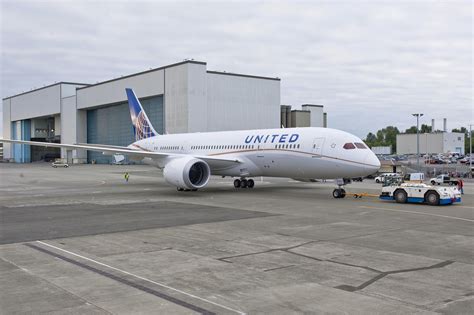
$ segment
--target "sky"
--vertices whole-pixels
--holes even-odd
[[[352,1],[103,1],[46,1],[0,0],[1,40],[1,76],[0,93],[2,98],[61,81],[94,83],[181,61],[187,58],[207,62],[207,69],[281,78],[281,103],[297,106],[305,103],[323,104],[328,115],[328,126],[348,131],[365,138],[366,134],[393,124],[403,131],[417,122],[411,113],[425,113],[420,122],[431,124],[431,119],[436,119],[437,127],[442,127],[442,118],[447,118],[449,129],[473,124],[473,5],[471,1]]]

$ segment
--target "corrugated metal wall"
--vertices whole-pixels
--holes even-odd
[[[134,137],[129,110],[128,103],[121,103],[121,104],[97,108],[87,111],[87,143],[94,143],[112,145],[126,146],[134,142]],[[158,96],[146,99],[140,101],[152,124],[158,133],[163,133],[163,96]],[[104,155],[99,152],[93,152],[89,151],[87,155],[88,164],[94,160],[98,163],[112,163],[113,156]]]

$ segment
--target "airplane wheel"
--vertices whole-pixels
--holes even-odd
[[[247,182],[248,189],[249,188],[253,188],[255,185],[255,183],[253,179],[249,179]]]
[[[177,187],[177,191],[184,191],[184,189],[179,187]]]
[[[434,205],[432,206],[439,205],[439,202],[440,198],[437,192],[431,191],[432,192],[428,192],[425,198],[425,199],[429,205]]]
[[[406,203],[407,201],[407,194],[404,190],[400,189],[401,190],[396,190],[394,193],[394,198],[397,203]]]
[[[346,191],[344,189],[340,189],[341,193],[341,194],[340,198],[344,198],[346,195]]]
[[[197,191],[199,189],[194,188],[196,189],[192,189],[191,191]]]
[[[339,189],[334,189],[333,192],[333,197],[337,199],[337,198],[341,198],[341,190]]]
[[[247,188],[248,184],[248,181],[244,179],[241,181],[241,188]]]
[[[240,179],[235,179],[234,182],[234,186],[235,188],[239,188],[241,186],[241,182]]]

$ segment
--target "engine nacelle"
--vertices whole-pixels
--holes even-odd
[[[209,165],[206,162],[196,158],[190,157],[184,157],[180,158],[176,158],[167,163],[163,170],[163,174],[166,182],[179,188],[188,189],[196,189],[204,187],[208,182],[211,174]]]

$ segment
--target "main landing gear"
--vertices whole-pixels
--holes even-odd
[[[234,182],[234,187],[237,188],[253,188],[255,185],[255,183],[253,179],[247,179],[244,178],[240,179],[235,179]]]
[[[177,191],[181,191],[179,192],[184,191],[196,191],[199,189],[186,189],[178,187],[177,186]]]

